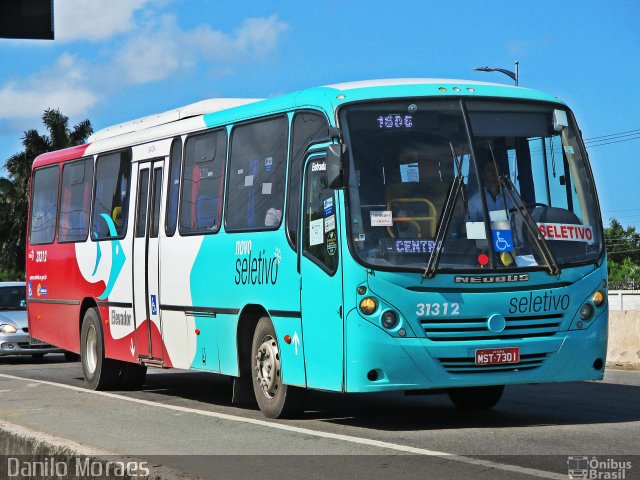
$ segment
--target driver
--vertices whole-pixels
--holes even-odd
[[[488,210],[489,212],[498,211],[504,211],[513,207],[512,202],[507,198],[505,206],[505,196],[501,191],[500,184],[494,163],[490,159],[486,159],[479,164],[479,169]],[[477,191],[469,200],[469,213],[471,221],[482,221],[484,217],[481,196],[481,192]]]

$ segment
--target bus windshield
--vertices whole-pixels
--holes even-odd
[[[362,262],[373,267],[423,269],[433,249],[444,207],[456,175],[462,176],[462,186],[448,218],[448,227],[442,239],[438,270],[546,268],[552,262],[564,267],[594,261],[602,253],[602,238],[595,189],[572,116],[563,106],[544,103],[485,100],[413,100],[364,103],[346,107],[341,112],[341,122],[350,153],[347,196],[352,249]]]

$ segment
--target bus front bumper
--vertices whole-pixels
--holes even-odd
[[[380,328],[364,319],[355,311],[351,311],[346,320],[347,339],[346,346],[346,392],[371,392],[401,390],[432,389],[493,385],[598,380],[603,378],[606,359],[608,313],[605,308],[584,330],[561,331],[552,336],[521,339],[445,342],[435,342],[426,338],[393,338]],[[520,364],[492,366],[475,366],[475,350],[479,349],[519,347],[521,359]]]

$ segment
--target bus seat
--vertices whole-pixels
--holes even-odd
[[[396,237],[395,227],[398,226],[398,232],[402,230],[409,235],[400,235],[400,237],[413,238],[434,238],[437,221],[437,213],[436,208],[431,201],[423,198],[395,198],[387,201],[387,209],[392,212],[394,225],[393,227],[387,227],[389,234],[392,238]]]
[[[210,195],[199,195],[196,202],[196,229],[201,230],[205,229],[210,230],[215,227],[217,219],[218,198]]]
[[[112,219],[116,227],[120,228],[122,225],[123,218],[122,217],[122,207],[120,206],[116,206],[113,208],[112,215]]]

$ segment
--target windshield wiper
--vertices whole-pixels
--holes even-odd
[[[536,222],[531,215],[513,183],[508,175],[498,175],[501,191],[508,194],[515,209],[521,216],[524,224],[530,236],[534,241],[545,262],[549,269],[550,275],[559,275],[560,269],[550,248],[547,241],[541,236]],[[489,148],[497,173],[498,171],[497,163],[494,152],[493,146],[489,143]],[[508,203],[505,200],[505,209]]]
[[[535,221],[526,207],[523,201],[509,177],[503,174],[499,179],[501,185],[509,196],[517,212],[522,216],[523,222],[530,236],[533,240],[542,256],[549,269],[550,275],[559,275],[560,269],[550,248],[547,241],[541,236]]]
[[[435,243],[434,247],[431,251],[426,267],[423,273],[423,278],[434,278],[441,255],[442,249],[449,227],[459,193],[462,196],[465,209],[468,216],[468,205],[463,181],[462,164],[455,151],[454,145],[450,142],[451,153],[456,166],[457,174],[450,186],[436,231]]]

